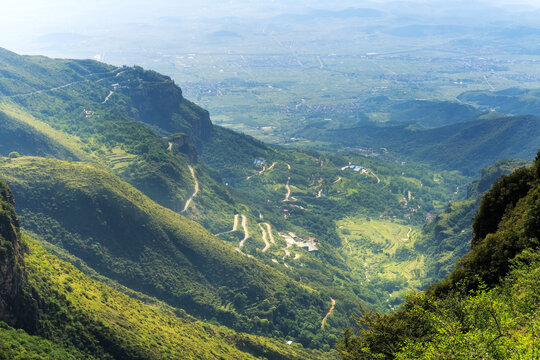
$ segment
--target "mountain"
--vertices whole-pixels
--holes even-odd
[[[164,358],[253,359],[259,358],[288,359],[322,358],[320,353],[307,351],[296,347],[286,347],[274,341],[244,334],[237,334],[226,328],[203,323],[187,316],[174,313],[173,309],[154,300],[145,299],[148,303],[130,297],[83,274],[74,267],[45,251],[38,243],[21,232],[14,209],[14,198],[6,184],[0,181],[0,238],[2,250],[0,260],[0,281],[2,285],[0,316],[0,348],[2,358],[97,359],[160,359]]]
[[[357,147],[386,148],[390,151],[403,157],[425,162],[447,169],[455,169],[471,174],[501,159],[508,158],[533,158],[540,140],[540,118],[531,115],[513,116],[488,115],[482,116],[453,124],[430,129],[412,129],[405,125],[397,126],[379,126],[370,124],[344,129],[334,129],[326,131],[312,131],[301,135],[311,139],[317,138],[332,143],[338,143],[342,146]]]
[[[208,232],[198,224],[156,204],[131,186],[109,173],[89,164],[64,162],[50,159],[24,157],[2,161],[2,176],[10,185],[18,199],[18,207],[24,227],[37,237],[64,249],[101,274],[127,287],[153,296],[202,319],[214,320],[233,328],[260,334],[297,337],[302,330],[317,333],[320,322],[318,314],[324,314],[329,306],[328,300],[317,291],[291,280],[279,272],[235,250]],[[303,319],[293,326],[287,322],[291,317]],[[315,316],[305,317],[305,311]]]
[[[394,313],[385,315],[364,311],[363,316],[356,318],[361,336],[355,335],[352,330],[348,331],[339,346],[342,357],[348,359],[375,357],[389,359],[398,358],[402,359],[471,358],[481,357],[486,358],[517,359],[525,356],[534,357],[538,350],[538,336],[534,322],[538,315],[540,304],[537,294],[540,290],[540,259],[538,242],[540,201],[540,152],[534,164],[528,168],[521,167],[510,174],[501,176],[483,197],[473,224],[473,233],[470,251],[460,259],[455,269],[442,281],[433,285],[423,293],[411,295],[402,308]]]
[[[305,149],[283,149],[211,124],[207,111],[183,98],[182,91],[168,77],[137,67],[113,67],[91,61],[55,60],[39,57],[24,57],[3,51],[0,78],[6,85],[0,98],[0,145],[5,158],[0,158],[1,177],[13,188],[22,226],[39,246],[93,278],[127,295],[148,302],[157,301],[178,317],[227,326],[235,331],[293,341],[309,348],[330,350],[343,328],[352,325],[350,317],[359,303],[373,310],[392,309],[403,301],[403,294],[424,286],[429,260],[423,251],[446,259],[448,254],[421,243],[422,225],[427,214],[442,212],[449,201],[466,198],[461,188],[471,180],[455,171],[436,169],[411,161],[398,161],[391,151],[382,155],[342,153],[334,154]],[[418,101],[403,105],[411,114],[430,113],[415,123],[395,119],[400,125],[385,125],[397,140],[397,128],[423,138],[426,152],[434,142],[433,135],[444,136],[441,124],[458,129],[476,121],[497,121],[493,116],[484,116],[462,123],[456,121],[459,116],[437,111],[437,104]],[[476,110],[457,104],[447,105],[458,113],[471,114]],[[41,79],[33,79],[27,68],[44,74]],[[428,274],[435,279],[445,274],[440,271]],[[341,130],[320,128],[327,133]]]
[[[500,176],[509,174],[516,169],[531,164],[527,160],[502,160],[482,170],[480,179],[469,184],[467,191],[467,199],[460,201],[451,202],[446,209],[425,226],[422,233],[422,238],[415,243],[415,248],[420,252],[426,255],[430,262],[427,268],[427,279],[426,284],[445,277],[454,267],[457,261],[469,251],[472,234],[472,227],[473,219],[477,212],[483,195]]]
[[[525,115],[530,114],[540,116],[540,90],[528,89],[512,88],[494,92],[482,91],[470,91],[462,93],[458,97],[459,100],[467,103],[472,103],[478,106],[488,109],[493,109],[502,113],[517,115]]]

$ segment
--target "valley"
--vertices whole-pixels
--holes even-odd
[[[229,353],[221,357],[234,358],[235,351],[247,351],[254,356],[271,352],[275,358],[336,358],[335,347],[344,329],[354,326],[357,307],[385,313],[399,309],[409,293],[418,291],[452,273],[456,260],[468,251],[472,221],[482,195],[496,178],[528,163],[515,160],[488,167],[500,159],[518,157],[532,159],[537,150],[540,119],[533,115],[486,112],[484,107],[501,100],[466,92],[458,98],[469,98],[467,105],[444,100],[394,100],[382,95],[365,99],[371,110],[340,121],[330,118],[260,124],[261,134],[226,124],[218,110],[216,117],[186,98],[172,78],[137,66],[116,67],[93,61],[22,57],[0,48],[0,155],[0,178],[8,184],[15,197],[21,225],[33,252],[50,252],[50,262],[64,261],[78,268],[77,279],[88,277],[114,287],[113,297],[134,296],[148,306],[157,302],[169,316],[192,319],[218,334],[216,344],[227,336]],[[314,107],[303,99],[285,113],[306,117]],[[326,57],[315,57],[317,71],[329,71],[337,65]],[[72,296],[100,297],[97,291],[80,291]],[[44,74],[38,81],[26,71],[29,67]],[[307,59],[296,58],[302,69],[312,65]],[[277,344],[297,344],[295,348],[276,349]],[[322,111],[343,115],[333,106]],[[275,83],[264,90],[281,92]],[[64,274],[54,281],[70,283]],[[231,338],[251,343],[245,348]],[[386,65],[378,68],[394,75]],[[520,92],[514,102],[522,105]],[[270,131],[280,136],[262,136]]]

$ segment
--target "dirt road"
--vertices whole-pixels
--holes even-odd
[[[193,167],[190,165],[188,165],[190,171],[195,183],[194,193],[192,195],[186,202],[184,209],[181,211],[184,212],[186,211],[193,200],[194,197],[198,194],[199,190],[199,184],[194,171]]]
[[[110,98],[114,93],[113,91],[110,91],[108,95],[106,97],[102,103],[103,104],[107,103]]]
[[[249,232],[247,226],[247,218],[246,216],[242,214],[241,216],[242,220],[242,227],[244,231],[244,238],[240,241],[239,246],[239,248],[242,248],[244,246],[245,242],[250,236],[249,237]]]
[[[269,248],[270,247],[270,243],[268,242],[267,235],[266,231],[262,225],[263,224],[258,224],[258,225],[262,232],[262,237],[264,244],[265,242],[265,246],[262,250],[262,252],[266,252]]]
[[[335,303],[336,303],[334,299],[333,298],[329,298],[331,299],[331,306],[328,312],[322,320],[321,325],[321,329],[324,329],[325,324],[327,319],[331,314],[333,311],[335,307]]]

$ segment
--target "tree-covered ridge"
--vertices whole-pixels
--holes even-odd
[[[326,303],[330,297],[337,299],[336,310],[328,322],[328,328],[347,326],[349,320],[347,314],[361,299],[380,308],[386,305],[376,286],[366,286],[350,276],[350,270],[340,253],[341,236],[336,230],[336,221],[345,216],[353,218],[360,214],[375,218],[382,215],[386,221],[397,219],[405,224],[421,225],[427,212],[438,210],[452,197],[450,189],[466,181],[456,173],[441,172],[438,176],[415,164],[395,165],[391,162],[357,156],[330,156],[314,151],[286,150],[266,145],[249,137],[216,127],[205,137],[208,122],[204,111],[183,99],[179,88],[167,77],[138,67],[117,69],[94,81],[86,81],[50,91],[3,99],[0,109],[10,121],[26,131],[26,137],[39,146],[27,148],[16,142],[6,142],[5,152],[18,151],[23,155],[45,155],[97,163],[109,169],[162,205],[196,220],[214,233],[227,233],[219,237],[236,247],[245,235],[243,231],[230,232],[235,215],[246,216],[249,239],[242,251],[260,259],[277,270],[326,294]],[[295,249],[288,260],[285,241],[278,233],[293,232],[301,236],[311,236],[321,241],[318,257]],[[270,224],[276,243],[263,254],[264,240],[258,224],[263,222]],[[196,166],[191,142],[187,147],[178,131],[191,135],[190,142],[197,137],[201,142]],[[268,170],[259,176],[252,176],[263,169],[253,165],[253,160],[260,157],[266,158]],[[367,167],[371,173],[357,173],[351,170],[342,170],[349,162]],[[388,288],[417,286],[400,281],[387,281]],[[294,202],[282,202],[287,193],[287,177],[291,177],[289,186]],[[410,209],[403,209],[400,201],[410,193],[411,197]],[[194,193],[196,180],[200,189],[186,209],[186,202]],[[15,131],[0,131],[0,137],[8,139]],[[190,161],[195,173],[193,177],[189,169]],[[291,216],[284,219],[284,208]],[[293,261],[297,255],[302,257],[302,261]],[[398,303],[400,297],[396,296],[392,300]],[[8,144],[19,147],[9,148]]]
[[[0,269],[9,269],[10,263],[17,262],[17,268],[24,273],[24,281],[12,292],[23,294],[22,306],[2,309],[0,320],[9,322],[13,327],[0,322],[0,358],[11,359],[25,359],[29,358],[44,359],[165,359],[191,358],[218,359],[291,359],[322,358],[323,354],[263,338],[234,332],[226,328],[200,322],[162,303],[154,301],[149,306],[88,277],[71,265],[46,252],[36,241],[19,232],[13,205],[13,198],[6,184],[0,181],[0,228],[3,240],[9,238],[25,249],[24,255],[13,253],[0,259]],[[3,271],[0,275],[0,280],[4,285],[13,273]],[[11,298],[2,291],[0,299],[4,305]],[[27,322],[20,322],[19,318],[26,318]],[[325,353],[324,358],[333,355]]]
[[[518,169],[511,174],[502,176],[483,197],[473,225],[474,233],[470,251],[460,260],[452,273],[439,283],[433,285],[423,293],[411,295],[402,307],[394,313],[385,315],[365,311],[356,320],[359,326],[359,336],[350,329],[341,341],[339,347],[343,359],[392,358],[409,359],[468,358],[519,359],[525,357],[537,358],[539,349],[538,325],[536,321],[540,307],[538,296],[540,290],[539,271],[540,193],[540,153],[532,167]]]
[[[482,170],[480,178],[467,186],[467,196],[466,200],[450,202],[444,211],[440,213],[430,222],[424,226],[421,237],[415,244],[415,248],[429,257],[426,272],[426,285],[444,277],[451,272],[458,260],[469,251],[471,241],[473,220],[478,210],[483,195],[501,175],[507,175],[519,167],[530,165],[529,161],[515,159],[511,160],[502,160]]]
[[[531,158],[535,155],[540,138],[540,117],[533,115],[508,116],[495,113],[489,113],[470,119],[464,119],[460,122],[431,129],[412,128],[408,125],[396,125],[384,126],[372,123],[362,123],[355,126],[324,130],[312,130],[297,134],[308,139],[329,142],[332,148],[353,147],[362,146],[376,149],[384,147],[392,152],[416,161],[426,162],[438,167],[446,169],[456,169],[472,175],[477,171],[501,159],[510,158]]]
[[[198,224],[153,202],[131,186],[103,170],[86,163],[65,162],[49,159],[24,157],[2,161],[2,176],[11,186],[19,199],[18,204],[25,227],[45,240],[65,249],[81,259],[100,273],[113,279],[128,287],[155,296],[200,318],[215,320],[228,326],[248,332],[300,339],[308,346],[316,335],[319,347],[332,338],[320,329],[320,322],[329,305],[326,297],[309,287],[295,282],[274,269],[241,254],[212,235]]]
[[[523,115],[528,114],[532,114],[540,116],[540,91],[537,89],[529,89],[512,88],[494,92],[478,90],[465,92],[459,95],[458,99],[464,102],[472,103],[481,107],[488,109],[495,109],[500,112],[510,114],[519,114]]]

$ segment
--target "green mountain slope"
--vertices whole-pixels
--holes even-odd
[[[356,336],[350,329],[340,343],[340,351],[344,359],[357,359],[377,357],[389,359],[482,358],[505,359],[535,358],[540,350],[537,319],[540,307],[538,296],[540,289],[539,262],[540,204],[540,152],[532,167],[519,169],[498,179],[483,197],[473,224],[474,229],[470,252],[460,259],[455,269],[442,282],[432,285],[427,291],[410,297],[401,309],[392,314],[383,315],[367,312],[357,319],[361,336]]]
[[[459,94],[458,99],[464,102],[473,103],[476,105],[490,109],[494,109],[499,112],[508,114],[521,115],[532,114],[540,117],[540,89],[532,90],[513,88],[495,92],[479,91],[470,91]]]
[[[529,116],[487,116],[450,125],[426,130],[418,129],[411,129],[405,126],[394,126],[386,127],[371,125],[365,125],[352,128],[298,133],[300,136],[327,141],[331,143],[352,147],[361,146],[376,148],[383,147],[394,153],[420,161],[427,162],[448,169],[456,169],[471,174],[501,159],[508,158],[533,158],[540,140],[540,117]]]
[[[49,159],[23,157],[1,162],[2,176],[10,185],[18,198],[18,205],[25,228],[42,238],[69,251],[100,273],[113,279],[128,287],[157,297],[176,307],[183,308],[190,313],[206,319],[214,319],[223,324],[245,331],[297,338],[302,331],[314,334],[321,333],[320,322],[329,305],[329,301],[316,291],[293,281],[271,268],[238,252],[212,235],[198,224],[156,204],[131,186],[103,170],[85,163],[72,163]],[[301,322],[291,325],[290,318],[300,318]]]
[[[473,182],[468,187],[466,200],[449,203],[447,208],[422,229],[422,237],[415,244],[415,248],[426,256],[428,260],[426,284],[441,279],[451,272],[459,258],[469,251],[472,234],[472,227],[473,219],[478,210],[482,194],[489,190],[491,186],[500,176],[509,174],[517,168],[528,165],[529,161],[517,160],[502,160],[482,170],[481,178]]]
[[[286,150],[266,145],[249,137],[215,126],[208,132],[207,113],[182,98],[180,90],[168,78],[152,72],[134,68],[111,68],[111,74],[97,75],[90,80],[42,92],[2,98],[0,111],[28,131],[27,136],[38,142],[38,135],[69,151],[72,158],[100,164],[136,187],[158,203],[192,218],[236,248],[248,234],[242,251],[261,260],[276,270],[325,294],[327,304],[330,297],[337,299],[336,310],[329,321],[339,327],[348,324],[347,313],[361,298],[380,308],[385,300],[373,284],[361,284],[353,277],[342,250],[342,237],[336,230],[336,221],[344,217],[385,217],[385,221],[401,220],[401,226],[422,224],[425,214],[454,197],[449,190],[464,181],[458,174],[441,172],[444,181],[437,183],[432,179],[439,178],[425,169],[409,164],[404,168],[391,162],[355,156],[328,156],[319,152]],[[312,237],[320,241],[317,256],[299,248],[289,249],[284,236],[290,233]],[[42,58],[46,79],[66,64]],[[411,191],[415,209],[403,208],[399,201]],[[362,173],[343,169],[349,162],[364,166],[370,170]],[[9,74],[21,64],[37,60],[31,57],[22,57],[4,73]],[[236,231],[231,231],[235,218],[243,215],[246,219],[246,233],[240,223]],[[18,151],[24,155],[33,155],[33,149],[24,149],[23,144],[12,143],[19,146],[5,151]],[[259,157],[265,158],[267,171],[252,164]],[[262,227],[270,226],[272,237],[266,235],[271,247],[267,248]],[[284,201],[289,176],[290,201]],[[190,134],[188,141],[178,130]],[[59,158],[67,158],[61,154],[52,154]],[[198,147],[196,155],[193,145]]]
[[[85,276],[71,265],[46,252],[38,243],[26,236],[21,236],[13,208],[13,198],[4,182],[0,182],[0,239],[2,243],[2,251],[0,280],[4,286],[16,278],[18,286],[2,287],[1,304],[10,304],[13,298],[19,297],[19,307],[1,307],[0,319],[20,329],[15,330],[4,323],[0,324],[1,358],[95,359],[162,359],[193,358],[216,359],[253,359],[257,358],[290,359],[321,358],[322,354],[304,350],[295,346],[288,346],[266,339],[233,332],[225,328],[202,323],[188,317],[176,317],[171,308],[156,302],[152,305],[147,305]]]

